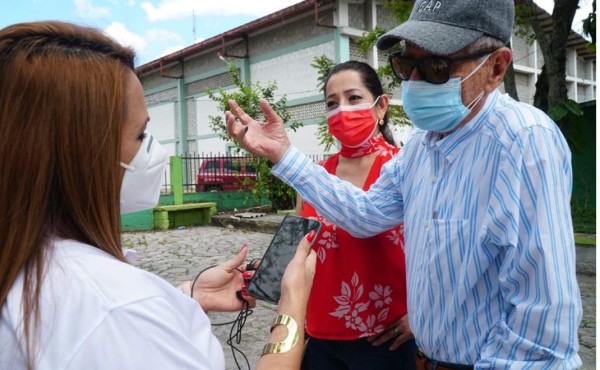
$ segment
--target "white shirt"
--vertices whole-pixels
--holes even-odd
[[[532,106],[517,102],[495,91],[488,96],[480,112],[465,125],[440,141],[437,133],[417,131],[396,157],[386,163],[376,183],[366,193],[328,174],[295,148],[291,148],[271,172],[291,185],[328,220],[359,237],[372,236],[404,221],[409,320],[419,348],[428,356],[439,361],[475,365],[475,369],[573,369],[582,365],[578,352],[578,327],[582,315],[581,300],[575,272],[575,249],[570,207],[572,179],[570,150],[558,127],[547,115]]]
[[[204,369],[224,369],[224,355],[221,345],[212,333],[209,320],[197,303],[157,276],[122,262],[95,247],[68,240],[55,241],[50,249],[49,262],[43,279],[40,304],[41,321],[36,342],[37,355],[35,368],[41,370],[78,369]],[[14,284],[3,307],[0,325],[0,369],[25,369],[21,311],[23,275]]]

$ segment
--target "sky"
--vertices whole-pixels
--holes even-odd
[[[62,20],[100,28],[123,44],[131,46],[136,50],[138,58],[136,65],[141,65],[254,20],[301,1],[297,0],[17,0],[0,0],[0,29],[14,23],[44,20]],[[580,0],[580,7],[573,23],[573,29],[581,33],[582,19],[586,18],[592,8],[592,0]],[[553,0],[535,0],[539,5],[551,13]]]

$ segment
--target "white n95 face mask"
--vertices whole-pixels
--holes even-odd
[[[123,214],[154,208],[158,203],[160,192],[161,181],[164,171],[167,158],[167,153],[158,141],[154,140],[152,135],[146,134],[139,150],[131,162],[128,165],[120,161],[120,165],[126,170],[123,179],[120,196],[120,213]]]

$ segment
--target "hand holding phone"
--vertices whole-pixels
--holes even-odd
[[[281,224],[262,258],[261,262],[247,286],[247,293],[254,297],[272,303],[277,304],[281,296],[281,284],[283,275],[287,266],[294,256],[301,240],[312,230],[318,233],[322,224],[319,221],[292,215],[287,215]]]
[[[281,283],[281,295],[277,309],[279,313],[293,313],[305,315],[307,302],[308,302],[312,286],[316,268],[317,254],[312,248],[313,241],[316,237],[316,231],[312,230],[299,244],[296,253],[286,268]]]

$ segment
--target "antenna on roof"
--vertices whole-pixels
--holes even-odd
[[[193,43],[197,42],[196,41],[196,27],[195,16],[195,12],[193,8],[193,13],[192,17],[193,23],[192,27],[193,37]]]

